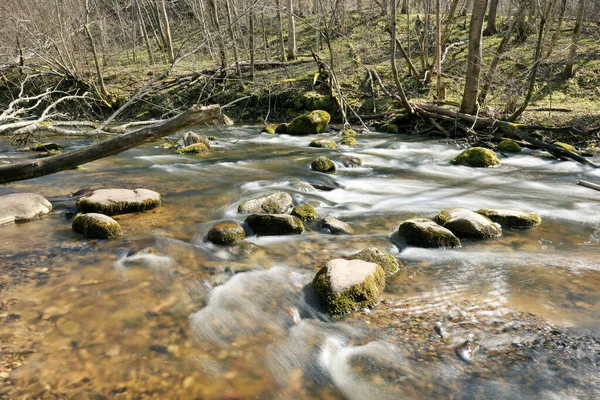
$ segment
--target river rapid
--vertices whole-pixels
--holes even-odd
[[[600,173],[572,162],[553,160],[531,150],[502,159],[499,168],[479,169],[451,165],[448,161],[461,151],[456,144],[422,138],[372,133],[358,137],[358,147],[333,150],[308,148],[310,140],[328,135],[301,137],[261,134],[257,126],[209,127],[195,129],[204,136],[215,135],[210,155],[179,155],[152,143],[85,165],[83,170],[73,170],[0,187],[0,195],[31,191],[47,197],[55,207],[51,215],[37,221],[0,227],[0,395],[6,398],[315,399],[483,398],[592,398],[600,396],[600,193],[576,185],[578,180],[600,181]],[[400,273],[388,282],[381,305],[334,321],[326,316],[315,301],[308,283],[325,262],[374,246],[391,253],[404,264]],[[219,220],[245,220],[236,210],[240,202],[277,191],[289,192],[295,203],[315,202],[320,217],[331,214],[351,225],[357,233],[350,236],[330,235],[309,224],[306,232],[299,236],[251,237],[234,247],[218,247],[205,241],[206,232]],[[430,218],[445,207],[510,209],[537,212],[543,219],[539,228],[526,231],[505,230],[499,239],[463,240],[463,248],[450,250],[410,248],[396,232],[401,221],[414,216]],[[85,188],[144,188],[160,192],[165,203],[155,210],[115,217],[125,233],[117,240],[88,240],[73,232],[67,216],[76,201],[69,195]],[[361,157],[364,165],[355,169],[339,166],[335,175],[312,172],[309,163],[320,154],[338,161],[342,154]],[[88,139],[52,138],[70,149],[91,143]],[[0,163],[24,157],[24,153],[0,152]],[[319,189],[309,190],[299,181],[308,182]]]

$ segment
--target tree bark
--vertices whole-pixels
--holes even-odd
[[[286,61],[285,47],[283,33],[283,25],[281,13],[281,7],[280,0],[276,0],[276,12],[278,24],[279,45],[280,59],[281,63]]]
[[[239,68],[240,58],[239,60],[238,48],[237,46],[233,28],[232,16],[231,11],[230,0],[225,0],[228,31],[230,38],[232,42],[232,47],[234,55],[234,61],[237,66],[237,71],[239,76],[241,76],[241,71]]]
[[[129,133],[113,137],[92,145],[45,158],[33,160],[28,160],[8,165],[0,166],[0,184],[35,178],[74,168],[80,165],[119,153],[142,144],[156,140],[190,126],[215,120],[221,115],[221,109],[219,105],[204,106],[194,105],[187,111],[159,124],[139,129]]]
[[[296,59],[297,55],[296,33],[295,24],[294,12],[293,5],[293,0],[287,0],[288,22],[288,51],[287,56],[288,60],[292,60]]]
[[[98,83],[100,90],[101,98],[102,96],[105,100],[108,96],[108,92],[104,83],[103,77],[99,60],[95,44],[93,37],[89,28],[90,21],[89,20],[89,15],[90,11],[89,6],[89,0],[85,0],[85,18],[84,29],[88,38],[92,52],[93,57],[97,74]]]
[[[413,108],[409,103],[406,96],[404,89],[400,81],[398,76],[398,72],[396,62],[396,41],[397,23],[396,19],[397,15],[396,8],[397,10],[396,1],[392,0],[391,3],[391,19],[390,24],[391,42],[391,63],[392,71],[397,90],[403,106],[408,115],[413,115]]]
[[[497,33],[496,21],[498,4],[499,4],[499,0],[490,0],[489,10],[486,28],[483,33],[484,36],[491,36]]]
[[[580,34],[583,17],[585,6],[585,0],[579,0],[578,10],[576,23],[573,32],[573,37],[572,42],[569,53],[566,66],[563,75],[564,79],[569,79],[573,74],[573,66]]]
[[[167,53],[168,60],[172,63],[175,60],[173,47],[170,26],[168,16],[166,9],[165,0],[160,1],[162,20],[163,18],[165,44]]]
[[[477,112],[477,98],[479,86],[481,68],[482,46],[482,34],[483,22],[486,10],[487,0],[473,0],[473,9],[471,18],[469,35],[468,56],[465,88],[460,109],[461,113],[474,114]]]

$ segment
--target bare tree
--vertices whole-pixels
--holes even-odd
[[[164,28],[164,36],[165,44],[168,60],[172,63],[175,59],[172,40],[169,20],[165,4],[165,0],[160,0],[160,6],[162,21]]]
[[[499,3],[499,0],[490,0],[489,10],[486,28],[483,33],[484,36],[488,36],[495,35],[497,32],[496,23],[497,11]]]
[[[288,24],[288,51],[287,56],[288,60],[293,60],[297,58],[297,54],[296,33],[294,13],[293,4],[293,0],[287,0]]]
[[[479,85],[481,68],[482,46],[482,31],[487,2],[487,0],[473,0],[473,7],[470,26],[466,78],[464,92],[460,108],[460,112],[468,114],[475,114],[477,111],[477,97],[479,89]]]
[[[573,30],[573,36],[567,61],[563,75],[565,79],[572,77],[573,73],[573,68],[576,52],[580,34],[583,18],[585,7],[585,0],[579,0],[577,15],[575,26]]]

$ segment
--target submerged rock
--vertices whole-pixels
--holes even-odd
[[[408,245],[412,246],[428,248],[456,248],[461,247],[460,240],[449,230],[443,227],[431,220],[423,218],[414,218],[403,222],[398,229],[400,235],[404,237]]]
[[[295,180],[289,185],[293,188],[300,191],[305,192],[314,192],[317,190],[312,185],[304,181],[299,180]]]
[[[266,236],[287,235],[300,234],[304,231],[304,227],[300,219],[292,215],[282,214],[253,214],[249,216],[244,220],[257,236]]]
[[[40,195],[32,193],[16,193],[3,196],[0,196],[0,225],[10,224],[17,222],[24,222],[36,219],[38,219],[52,211],[52,205],[47,199]]]
[[[491,238],[501,236],[502,230],[500,226],[481,214],[465,209],[459,208],[443,209],[434,217],[434,221],[448,229],[457,236],[463,238]]]
[[[320,156],[311,163],[311,169],[318,172],[327,173],[334,173],[336,172],[336,168],[335,163],[328,158],[323,156]]]
[[[249,200],[240,204],[238,207],[238,212],[251,214],[249,213],[281,214],[285,213],[292,205],[292,198],[288,193],[282,192],[277,192],[272,194]]]
[[[294,207],[291,213],[291,215],[298,217],[301,221],[307,221],[316,220],[318,217],[317,213],[315,209],[312,205],[308,204],[302,204]]]
[[[323,229],[329,230],[332,234],[339,235],[349,235],[354,234],[354,229],[347,223],[339,220],[332,216],[327,216],[322,220],[321,225]]]
[[[322,148],[333,149],[337,149],[337,145],[336,145],[335,141],[334,141],[330,139],[316,139],[312,141],[311,141],[309,145],[309,147]]]
[[[360,260],[333,259],[318,271],[312,282],[316,294],[325,310],[332,316],[337,316],[349,313],[361,308],[372,307],[378,303],[385,288],[385,273],[380,265]]]
[[[86,214],[78,214],[74,219],[72,225],[73,231],[80,233],[91,239],[109,239],[119,237],[123,234],[121,227],[115,220],[105,215],[96,213],[90,213]]]
[[[385,272],[386,277],[391,277],[399,272],[400,264],[397,259],[390,254],[379,249],[374,247],[370,248],[364,249],[348,258],[356,259],[372,263],[375,263],[382,267]]]
[[[351,137],[347,137],[342,139],[341,144],[344,145],[351,147],[353,147],[357,145],[357,141],[355,138]]]
[[[500,224],[502,228],[517,229],[528,229],[536,227],[541,224],[541,219],[539,215],[529,212],[498,209],[481,209],[476,212],[482,215],[494,222]]]
[[[465,150],[451,160],[450,163],[457,165],[462,165],[466,166],[483,168],[487,167],[498,166],[501,164],[499,160],[494,151],[485,148],[479,147],[474,147]]]
[[[261,130],[261,133],[274,134],[276,133],[276,128],[277,126],[273,124],[265,124]]]
[[[326,111],[320,110],[316,110],[309,113],[297,117],[287,124],[287,133],[291,135],[303,135],[323,133],[326,129],[331,117]]]
[[[514,153],[520,152],[522,151],[521,147],[518,143],[513,140],[509,139],[505,139],[500,142],[499,143],[497,148],[499,152]]]
[[[161,196],[157,192],[145,189],[137,189],[133,190],[125,189],[102,189],[95,190],[87,196],[79,199],[76,204],[77,210],[83,213],[99,213],[107,215],[113,215],[138,212],[152,209],[161,205]]]
[[[343,165],[346,167],[352,168],[362,166],[363,162],[361,158],[354,156],[343,155],[340,159]]]
[[[345,129],[345,130],[341,132],[341,136],[344,137],[353,137],[358,135],[357,131],[353,129]]]
[[[236,222],[230,221],[232,222],[220,222],[213,226],[208,233],[207,240],[215,244],[222,245],[233,245],[242,241],[246,237],[244,228],[240,224]]]
[[[182,137],[177,141],[176,146],[178,149],[187,147],[196,144],[204,144],[210,150],[210,142],[196,133],[192,132],[187,132],[182,135]]]

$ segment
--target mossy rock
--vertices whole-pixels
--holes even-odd
[[[326,230],[335,235],[351,235],[355,232],[353,228],[347,223],[336,218],[332,216],[326,216],[321,222],[321,227]]]
[[[159,193],[145,189],[137,189],[133,190],[123,189],[103,189],[93,191],[90,195],[80,198],[76,204],[77,210],[82,213],[99,213],[107,215],[112,215],[138,212],[152,209],[161,205],[161,197]]]
[[[335,163],[328,158],[323,156],[320,156],[311,163],[311,169],[314,171],[325,173],[334,173],[336,172],[336,168]]]
[[[393,124],[382,124],[377,128],[377,132],[388,133],[397,133],[399,132],[399,128],[397,125]]]
[[[350,313],[359,309],[374,306],[378,303],[385,288],[385,273],[382,267],[377,264],[359,260],[334,259],[330,261],[318,271],[312,282],[315,293],[326,312],[333,316],[339,316]]]
[[[282,192],[277,192],[272,194],[249,200],[240,204],[238,207],[238,212],[242,213],[253,214],[261,213],[270,214],[282,214],[288,211],[292,204],[292,198],[288,193]]]
[[[374,247],[370,248],[364,249],[348,258],[357,259],[368,262],[377,264],[382,267],[385,272],[386,277],[391,277],[398,273],[400,268],[400,264],[398,260],[390,254],[379,249]]]
[[[318,214],[313,206],[309,204],[302,204],[295,206],[292,210],[291,215],[298,217],[301,221],[309,221],[318,219]]]
[[[326,111],[320,110],[316,110],[306,114],[294,118],[287,126],[287,133],[291,135],[303,135],[323,133],[326,129],[331,119],[330,115]]]
[[[576,153],[577,153],[577,151],[575,147],[566,143],[561,142],[557,141],[555,141],[551,143],[555,146],[560,147],[568,151],[570,151]]]
[[[353,137],[358,136],[358,132],[356,130],[352,129],[345,129],[341,134],[342,137]]]
[[[198,134],[194,132],[185,132],[181,137],[176,144],[176,148],[180,149],[184,148],[189,147],[196,144],[204,144],[210,150],[210,145],[209,141]]]
[[[340,159],[341,159],[342,164],[346,167],[352,168],[362,166],[363,162],[362,159],[356,156],[343,155]]]
[[[277,126],[273,124],[265,124],[261,130],[261,133],[274,134],[276,133],[276,130]]]
[[[284,214],[253,214],[249,216],[244,220],[257,236],[267,236],[288,235],[301,234],[305,230],[301,220],[296,216]]]
[[[188,146],[177,149],[176,152],[180,154],[205,154],[209,152],[209,147],[208,147],[203,143],[197,143]]]
[[[309,147],[319,148],[336,149],[337,149],[337,145],[336,145],[335,141],[334,141],[330,139],[316,139],[312,141],[311,141],[309,145]]]
[[[408,245],[417,247],[430,248],[457,248],[461,247],[460,241],[452,232],[433,221],[425,218],[415,218],[404,221],[400,226],[398,230],[400,235],[404,237]]]
[[[298,110],[306,110],[325,109],[329,108],[331,104],[331,100],[330,96],[324,95],[315,91],[309,91],[302,94],[302,95],[295,99],[294,103],[294,107]]]
[[[91,239],[110,239],[122,236],[123,233],[120,225],[113,219],[105,215],[96,213],[90,213],[88,214],[80,214],[76,215],[72,223],[72,228],[76,233],[80,233]]]
[[[541,219],[539,215],[529,212],[498,209],[481,209],[476,212],[482,215],[494,222],[500,224],[502,228],[517,229],[530,229],[539,226],[541,223]]]
[[[457,165],[461,165],[473,167],[483,168],[497,166],[501,164],[494,151],[480,147],[474,147],[465,150],[451,160],[450,163]]]
[[[275,131],[275,133],[280,134],[286,134],[288,130],[288,125],[284,123],[285,124],[280,124],[276,126]]]
[[[237,222],[219,222],[208,231],[207,239],[208,241],[218,245],[233,245],[238,243],[245,239],[246,236],[244,228]]]
[[[210,141],[216,141],[217,139],[217,137],[215,136],[209,136],[206,138]]]
[[[513,153],[517,153],[522,151],[522,149],[520,145],[513,140],[509,139],[504,139],[506,140],[503,140],[499,143],[497,148],[499,152]]]
[[[500,226],[485,216],[469,210],[461,208],[443,209],[432,219],[438,224],[446,228],[460,238],[492,238],[501,236],[502,230]]]
[[[351,147],[355,147],[357,145],[357,141],[355,138],[351,137],[346,137],[341,140],[341,144],[344,145]]]
[[[234,121],[228,116],[224,114],[222,114],[221,122],[225,125],[228,126],[232,126],[234,125]]]

